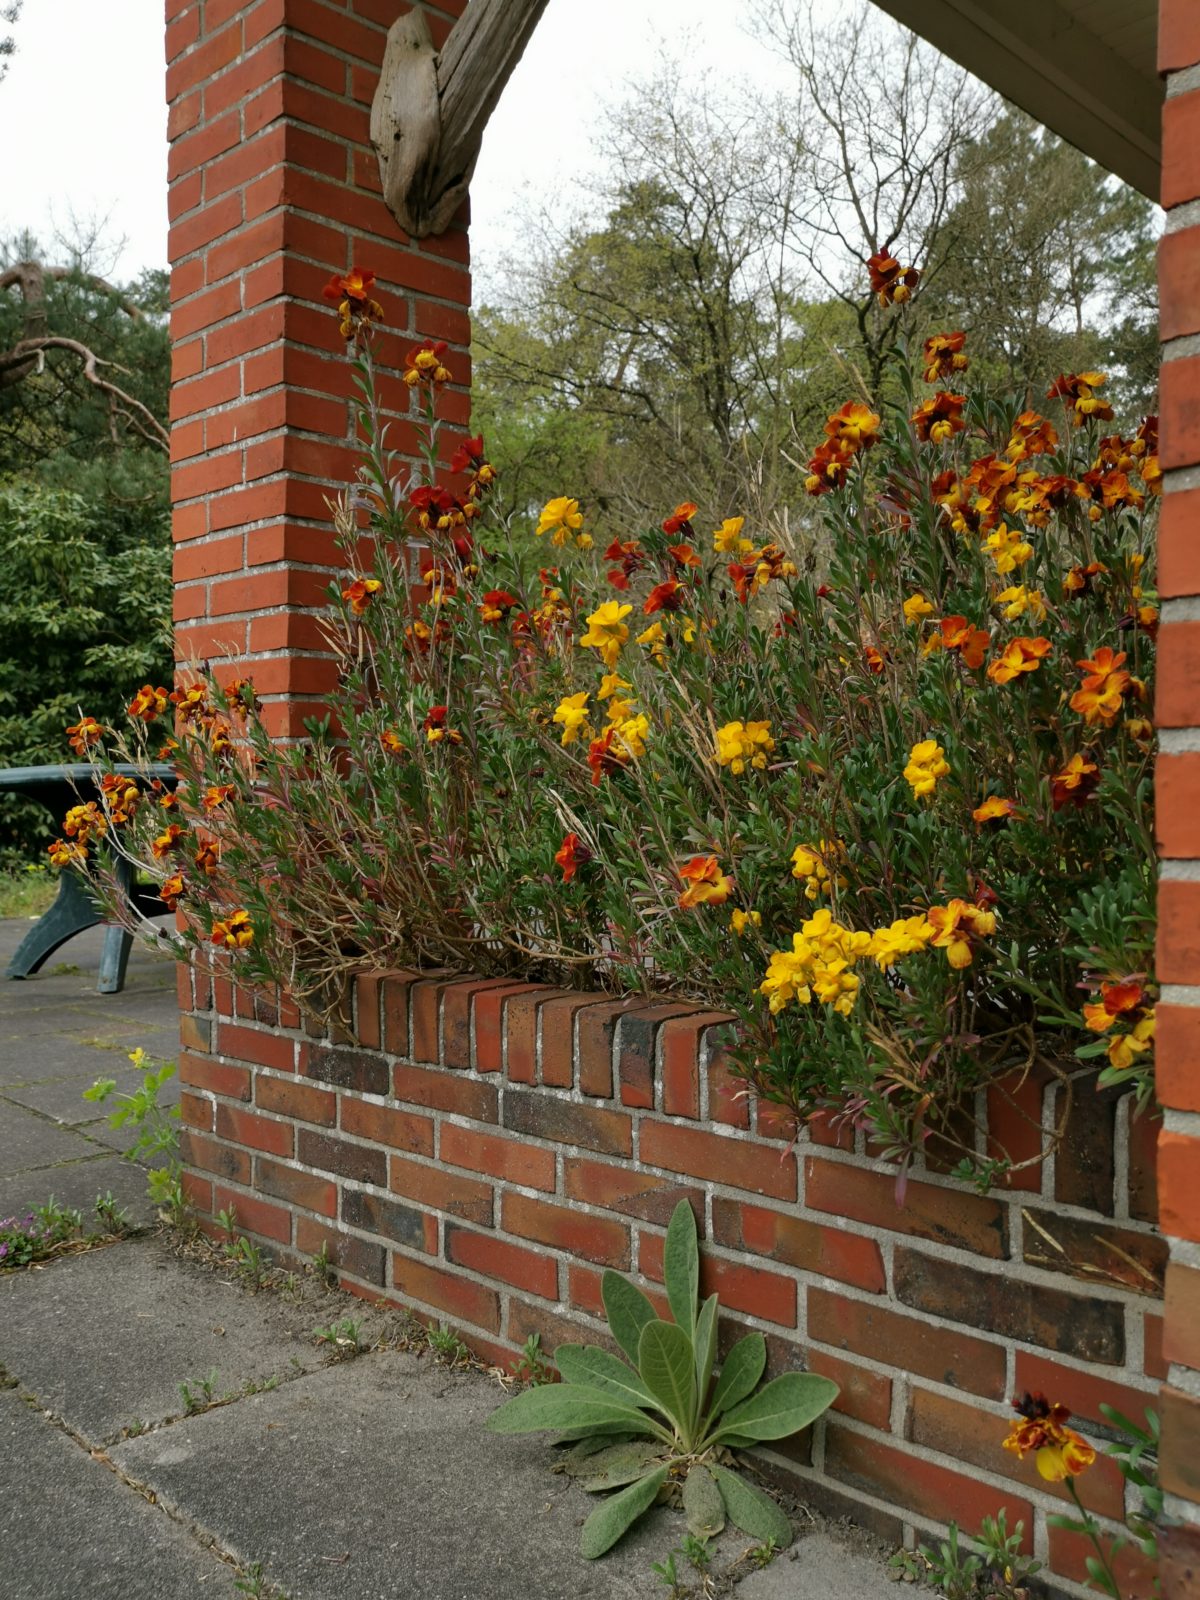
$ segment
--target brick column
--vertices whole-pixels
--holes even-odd
[[[296,734],[332,681],[316,620],[337,558],[326,500],[352,476],[356,462],[350,372],[323,289],[331,273],[357,264],[375,269],[389,329],[382,347],[386,404],[402,417],[410,400],[394,371],[405,349],[424,336],[449,340],[458,393],[447,393],[446,415],[465,425],[469,408],[469,254],[465,216],[440,237],[410,242],[384,207],[367,123],[388,27],[403,7],[394,0],[165,0],[169,139],[175,617],[180,658],[236,658],[253,678],[275,733]],[[467,0],[439,0],[423,6],[439,45]],[[411,426],[400,419],[390,431],[394,449],[411,449]]]
[[[1195,0],[1160,0],[1159,67],[1166,76],[1162,202],[1167,211],[1167,230],[1159,251],[1162,350],[1161,433],[1165,486],[1160,543],[1160,588],[1163,601],[1156,713],[1160,734],[1157,827],[1161,858],[1157,973],[1162,984],[1157,1076],[1164,1121],[1159,1140],[1159,1199],[1162,1231],[1172,1239],[1166,1284],[1164,1355],[1171,1368],[1162,1395],[1162,1478],[1171,1526],[1161,1535],[1162,1593],[1169,1600],[1200,1594],[1200,7]]]

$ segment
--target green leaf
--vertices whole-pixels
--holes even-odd
[[[636,1372],[610,1352],[594,1346],[562,1345],[554,1351],[554,1361],[565,1381],[570,1384],[590,1386],[637,1406],[647,1405],[659,1409],[657,1400]]]
[[[689,1531],[699,1539],[713,1538],[723,1530],[726,1518],[723,1499],[715,1479],[705,1464],[692,1465],[684,1484],[682,1494],[683,1507]]]
[[[639,1345],[638,1367],[641,1377],[659,1404],[675,1424],[685,1443],[690,1435],[695,1393],[694,1360],[691,1342],[686,1332],[676,1324],[655,1320],[643,1328]]]
[[[589,1386],[564,1383],[538,1386],[511,1399],[487,1417],[489,1431],[506,1434],[551,1430],[573,1430],[603,1426],[623,1426],[633,1433],[650,1432],[656,1426],[651,1418],[603,1390]]]
[[[115,1080],[102,1078],[95,1081],[89,1088],[84,1090],[82,1097],[86,1100],[94,1102],[103,1102],[116,1088]]]
[[[589,1515],[582,1529],[580,1552],[585,1559],[594,1559],[605,1553],[653,1503],[667,1479],[668,1468],[664,1465],[604,1501]]]
[[[726,1413],[724,1423],[714,1436],[716,1440],[730,1434],[761,1441],[784,1438],[809,1425],[826,1410],[839,1393],[839,1386],[828,1378],[813,1373],[787,1373],[771,1381],[749,1399]]]
[[[583,1488],[590,1493],[596,1493],[632,1482],[645,1474],[651,1462],[661,1453],[662,1447],[659,1442],[633,1441],[612,1446],[591,1457],[585,1465],[592,1470],[585,1475],[580,1473]]]
[[[657,1312],[648,1298],[638,1287],[611,1270],[606,1270],[602,1280],[602,1298],[610,1329],[619,1346],[632,1363],[637,1363],[641,1330],[649,1323],[657,1320]]]
[[[762,1376],[766,1363],[766,1350],[765,1339],[761,1333],[754,1332],[745,1336],[732,1347],[721,1368],[708,1413],[708,1421],[711,1425],[723,1411],[738,1404],[753,1392]]]
[[[717,1328],[718,1296],[713,1293],[705,1302],[701,1310],[694,1337],[695,1387],[695,1403],[694,1422],[698,1425],[702,1418],[704,1405],[712,1379],[713,1364],[716,1350]]]
[[[772,1541],[777,1548],[784,1548],[792,1542],[792,1528],[790,1522],[773,1499],[726,1468],[712,1464],[710,1470],[716,1480],[729,1520],[745,1533],[763,1543]]]
[[[699,1253],[695,1218],[689,1203],[682,1199],[675,1208],[668,1228],[664,1250],[664,1274],[669,1304],[676,1323],[693,1339],[695,1333],[699,1284]]]

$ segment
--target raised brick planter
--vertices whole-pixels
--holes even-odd
[[[1083,1547],[1043,1524],[1062,1498],[1002,1447],[1013,1392],[1041,1388],[1093,1422],[1104,1399],[1139,1417],[1164,1375],[1160,1295],[1167,1250],[1155,1227],[1154,1124],[1129,1121],[1130,1102],[1083,1089],[1072,1145],[1015,1191],[983,1196],[935,1172],[915,1174],[899,1207],[893,1171],[827,1131],[790,1144],[777,1116],[739,1096],[723,1062],[724,1019],[709,1011],[554,990],[517,982],[450,981],[401,973],[358,979],[355,1031],[371,1049],[311,1036],[288,1008],[182,970],[186,1050],[181,1064],[188,1198],[205,1219],[226,1206],[282,1260],[301,1260],[326,1245],[344,1286],[450,1322],[479,1353],[505,1364],[534,1331],[545,1347],[601,1332],[599,1280],[605,1266],[634,1272],[654,1294],[667,1219],[680,1196],[692,1202],[705,1240],[705,1292],[720,1292],[728,1337],[750,1324],[767,1335],[773,1367],[808,1366],[843,1386],[835,1414],[772,1461],[810,1498],[868,1521],[891,1537],[956,1518],[967,1530],[1004,1505],[1063,1577],[1083,1577]],[[1080,1482],[1086,1503],[1108,1518],[1121,1514],[1120,1475],[1104,1459]],[[1015,1117],[996,1094],[996,1116]]]

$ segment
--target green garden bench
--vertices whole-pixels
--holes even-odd
[[[54,951],[77,934],[103,922],[103,915],[88,891],[81,874],[74,868],[61,869],[56,900],[24,937],[5,970],[8,979],[24,979],[37,971]],[[69,806],[98,796],[102,769],[88,763],[75,764],[0,769],[0,792],[16,793],[42,804],[59,822]],[[96,990],[105,994],[121,992],[134,936],[117,926],[109,927],[104,941]],[[146,915],[162,914],[167,909],[155,893],[138,889],[130,861],[116,857],[116,877],[130,903]],[[177,774],[169,764],[157,764],[144,768],[118,764],[113,770],[122,776],[158,778],[164,785],[174,786]]]

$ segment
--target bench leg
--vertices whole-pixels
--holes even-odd
[[[9,979],[23,979],[38,971],[51,954],[75,935],[100,923],[102,918],[76,872],[68,868],[61,872],[56,900],[25,936],[12,957],[5,974]]]
[[[108,926],[101,955],[96,992],[103,994],[119,993],[124,987],[128,962],[134,936],[119,926]],[[115,864],[116,879],[126,901],[132,899],[133,879],[133,864],[121,856],[117,856]]]

